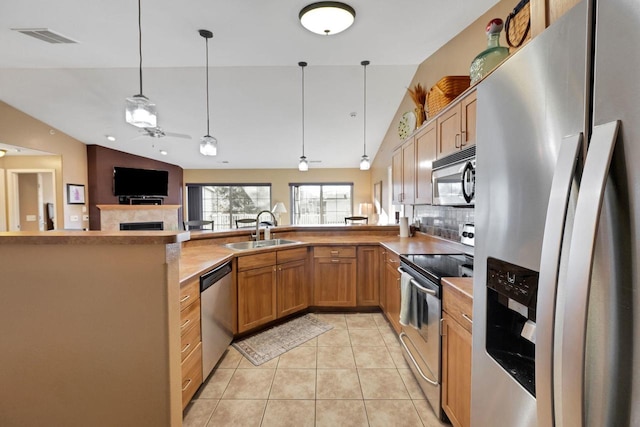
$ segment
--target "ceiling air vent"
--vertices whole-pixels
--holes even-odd
[[[63,36],[55,32],[45,28],[12,28],[13,31],[17,31],[21,33],[35,38],[52,44],[74,44],[79,42]]]

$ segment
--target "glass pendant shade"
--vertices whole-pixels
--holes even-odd
[[[206,135],[201,138],[200,149],[200,154],[207,156],[216,156],[217,152],[218,142],[216,138],[209,135]]]
[[[145,128],[149,127],[153,128],[157,126],[157,118],[156,105],[143,95],[140,94],[126,99],[126,105],[125,114],[126,122],[134,126],[141,128]]]
[[[314,33],[324,35],[332,35],[337,34],[345,30],[351,26],[355,19],[355,10],[348,5],[338,2],[317,2],[307,6],[300,11],[299,16],[302,25],[308,30]]]
[[[309,167],[308,162],[305,156],[301,156],[300,159],[298,167],[299,171],[308,171]]]
[[[370,163],[369,159],[367,155],[363,155],[360,161],[360,170],[369,170],[370,168]]]

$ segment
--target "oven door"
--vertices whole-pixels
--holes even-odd
[[[399,337],[404,356],[423,392],[437,416],[442,419],[443,415],[441,407],[441,338],[440,334],[441,306],[440,291],[438,285],[421,276],[418,278],[413,275],[411,282],[414,293],[418,298],[418,302],[424,309],[421,324],[419,330],[414,326],[403,326]],[[400,273],[409,269],[405,267],[399,269]]]

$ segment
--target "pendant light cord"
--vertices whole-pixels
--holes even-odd
[[[139,40],[139,69],[140,91],[140,95],[143,95],[143,88],[142,65],[142,41],[141,18],[141,0],[138,0],[138,18]]]
[[[363,112],[364,116],[363,121],[363,139],[364,151],[363,155],[366,156],[366,119],[367,115],[366,111],[367,105],[367,73],[366,71],[367,67],[370,63],[370,61],[367,60],[360,62],[364,69],[364,85],[363,94],[364,92],[363,101],[364,103],[363,108]]]
[[[208,43],[208,38],[205,37],[206,59],[206,95],[207,117],[207,135],[210,135],[210,123],[209,100],[209,66]]]
[[[304,142],[305,134],[305,87],[304,68],[308,64],[305,62],[300,62],[297,64],[301,67],[302,73],[302,128],[302,157],[306,156],[305,155],[304,152],[305,146]]]

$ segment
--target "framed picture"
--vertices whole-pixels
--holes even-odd
[[[383,213],[382,212],[382,203],[381,205],[382,197],[382,181],[381,181],[374,183],[374,189],[373,193],[374,197],[374,203],[375,211],[379,214]]]
[[[85,204],[85,186],[76,184],[67,184],[67,204]]]

